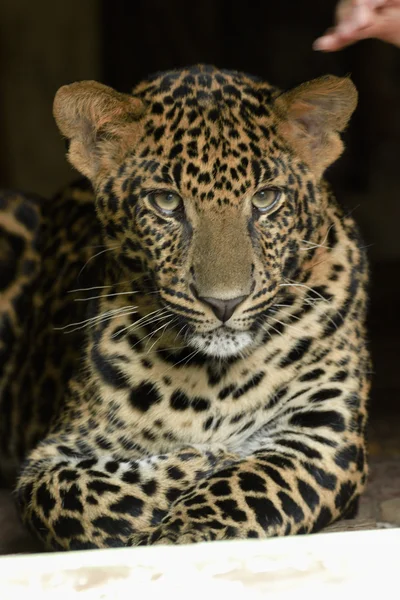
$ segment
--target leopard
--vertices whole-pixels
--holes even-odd
[[[54,99],[54,118],[67,146],[68,161],[83,177],[49,200],[10,190],[1,195],[0,402],[0,459],[2,480],[12,486],[20,518],[46,549],[55,551],[179,544],[317,533],[341,518],[354,515],[369,474],[365,437],[371,371],[366,326],[369,272],[365,248],[353,216],[337,200],[324,174],[344,151],[343,134],[357,105],[357,90],[349,77],[326,75],[283,91],[256,76],[204,64],[151,75],[126,94],[95,81],[80,81],[60,87]]]

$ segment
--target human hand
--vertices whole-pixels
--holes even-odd
[[[336,8],[335,21],[335,26],[327,30],[323,36],[314,41],[313,47],[315,50],[330,51],[335,51],[361,40],[369,38],[376,38],[400,47],[400,0],[340,0]]]

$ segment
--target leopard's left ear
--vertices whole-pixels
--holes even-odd
[[[318,179],[322,176],[325,169],[339,157],[343,150],[344,146],[339,134],[344,130],[357,104],[357,91],[352,81],[348,78],[342,78],[329,75],[308,82],[280,95],[276,100],[275,108],[279,118],[279,130],[306,163],[308,163]]]
[[[102,169],[118,163],[122,156],[128,151],[133,148],[137,137],[137,122],[144,110],[144,105],[140,99],[129,95],[120,93],[96,81],[82,81],[60,87],[55,97],[53,109],[54,117],[61,132],[69,141],[68,158],[72,165],[95,184],[97,178]]]

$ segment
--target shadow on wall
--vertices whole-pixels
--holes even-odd
[[[0,185],[49,195],[76,176],[65,161],[64,147],[52,116],[52,103],[55,92],[61,85],[80,79],[101,79],[100,58],[100,8],[98,0],[70,0],[61,3],[44,0],[37,2],[20,0],[16,2],[1,2],[0,8]]]

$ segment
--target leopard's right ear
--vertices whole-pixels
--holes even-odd
[[[111,88],[94,81],[82,81],[61,87],[56,94],[53,107],[53,113],[57,124],[61,132],[69,141],[68,158],[72,165],[94,183],[101,169],[109,167],[133,146],[138,134],[137,123],[144,111],[144,104],[139,98],[117,92]]]
[[[340,134],[345,128],[357,104],[357,91],[351,80],[347,77],[339,77],[328,75],[305,83],[279,96],[274,104],[279,117],[279,131],[311,168],[318,179],[322,176],[326,168],[336,160],[342,152],[344,147]]]

